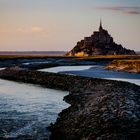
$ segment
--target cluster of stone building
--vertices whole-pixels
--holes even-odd
[[[101,21],[100,22],[99,31],[92,32],[94,33],[89,37],[85,37],[84,40],[82,40],[78,42],[77,43],[77,44],[71,51],[67,53],[67,55],[72,56],[86,56],[103,55],[119,55],[124,54],[122,55],[129,54],[134,54],[136,53],[132,50],[127,49],[123,47],[121,46],[123,45],[119,45],[114,42],[112,37],[109,34],[107,30],[103,29]]]

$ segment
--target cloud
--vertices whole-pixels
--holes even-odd
[[[43,32],[44,30],[44,29],[40,27],[34,26],[35,27],[31,27],[31,32],[38,32],[36,33],[40,32]]]
[[[136,11],[128,11],[124,13],[126,13],[132,15],[136,15],[140,14],[140,12]]]
[[[4,28],[0,28],[0,33],[8,33],[10,31],[8,29]]]
[[[41,27],[37,26],[33,26],[29,28],[19,28],[18,27],[17,32],[26,33],[38,33],[45,32],[45,29]]]
[[[117,6],[114,6],[110,7],[96,7],[96,9],[100,10],[104,10],[115,11],[119,11],[123,13],[123,14],[136,15],[140,15],[140,7],[125,7]]]

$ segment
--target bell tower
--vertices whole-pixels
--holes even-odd
[[[101,18],[100,21],[99,31],[102,31],[103,30]]]

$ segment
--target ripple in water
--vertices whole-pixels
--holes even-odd
[[[35,85],[19,83],[9,81],[0,79],[0,138],[4,138],[31,139],[37,139],[41,140],[48,139],[50,133],[47,129],[47,128],[50,124],[55,122],[58,116],[58,113],[69,106],[66,102],[63,101],[63,97],[67,95],[69,93],[62,91],[49,89],[40,87]]]

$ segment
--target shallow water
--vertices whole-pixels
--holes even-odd
[[[61,66],[49,68],[41,69],[39,71],[51,72],[55,73],[62,72],[66,71],[64,72],[69,71],[76,71],[87,70],[92,67],[95,67],[91,65],[87,65],[85,66]]]
[[[98,78],[108,79],[113,80],[124,81],[132,83],[139,85],[140,85],[140,74],[129,73],[125,72],[118,72],[110,70],[104,69],[103,66],[99,65],[95,65],[91,66],[92,65],[88,66],[64,66],[60,67],[48,68],[40,70],[40,71],[51,72],[55,72],[55,73],[59,72],[67,74],[77,75],[82,76]]]
[[[4,67],[2,68],[0,68],[0,70],[4,70],[6,68]]]
[[[0,138],[10,138],[29,139],[34,139],[41,140],[48,139],[50,133],[47,129],[47,128],[50,124],[55,122],[57,117],[58,117],[58,113],[69,106],[66,102],[63,101],[63,97],[67,95],[69,93],[62,91],[49,89],[41,87],[36,85],[21,83],[13,82],[5,80],[0,80]]]

